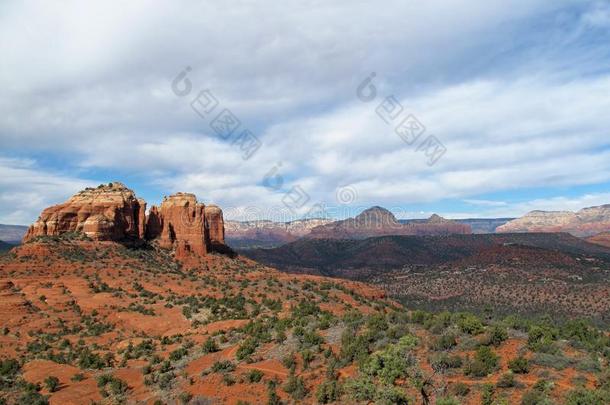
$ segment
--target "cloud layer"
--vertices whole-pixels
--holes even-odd
[[[337,190],[348,185],[355,193],[354,205],[380,204],[400,207],[444,201],[485,200],[493,192],[515,192],[520,200],[491,200],[494,211],[474,203],[470,214],[517,214],[538,204],[535,195],[526,204],[522,194],[539,187],[558,189],[548,208],[575,208],[573,201],[590,202],[589,194],[562,196],[570,188],[599,185],[594,195],[605,196],[602,189],[610,180],[610,75],[609,71],[610,7],[601,1],[513,1],[435,0],[424,2],[390,0],[376,5],[364,1],[218,2],[213,1],[143,2],[5,2],[0,6],[0,53],[5,57],[0,67],[0,169],[2,175],[0,222],[29,223],[43,207],[71,195],[83,185],[111,176],[139,178],[136,189],[196,192],[204,200],[221,204],[237,217],[248,211],[287,210],[281,199],[296,185],[310,197],[298,215],[316,203],[336,205]],[[208,123],[192,110],[189,103],[202,89],[210,89],[223,108],[228,108],[262,141],[262,147],[247,161],[238,147],[216,135]],[[447,151],[433,167],[417,145],[408,145],[375,112],[386,96],[393,96],[426,127],[426,135],[435,134]],[[188,65],[193,91],[185,98],[172,93],[171,81]],[[356,87],[373,71],[377,98],[367,104],[356,97]],[[264,180],[275,166],[282,177],[282,187],[268,188]]]

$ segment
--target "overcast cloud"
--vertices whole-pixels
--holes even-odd
[[[610,201],[607,187],[610,182],[610,6],[607,1],[391,0],[383,1],[199,1],[1,2],[0,11],[0,223],[28,224],[48,205],[61,202],[84,186],[120,179],[153,202],[174,191],[194,191],[203,201],[221,204],[230,218],[250,218],[284,210],[281,198],[295,185],[309,194],[309,203],[293,215],[300,215],[316,203],[337,206],[337,189],[348,187],[354,194],[349,206],[386,205],[420,217],[436,210],[448,216],[516,216],[533,209],[575,209]],[[188,103],[203,89],[210,89],[223,108],[229,108],[262,142],[262,147],[249,160],[243,160],[240,149],[216,135]],[[392,95],[427,127],[426,135],[435,134],[448,151],[431,167],[424,153],[402,141],[374,111],[384,97]],[[171,82],[188,65],[193,90],[186,98],[172,93]],[[356,97],[356,87],[373,71],[377,98],[367,104]],[[263,180],[275,166],[284,184],[274,191]],[[545,190],[543,198],[534,190]]]

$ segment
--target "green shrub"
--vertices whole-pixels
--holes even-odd
[[[494,371],[497,367],[499,361],[499,357],[487,346],[481,346],[477,351],[475,355],[474,360],[467,362],[464,372],[467,375],[472,375],[476,377],[483,377],[489,374]]]
[[[553,368],[559,370],[563,370],[571,365],[571,360],[562,355],[558,355],[545,353],[536,353],[534,357],[532,358],[531,363],[535,364],[540,366]]]
[[[470,389],[468,385],[462,382],[457,382],[451,386],[450,391],[453,394],[459,396],[467,396],[470,391]]]
[[[515,373],[520,374],[525,374],[529,372],[529,361],[525,358],[521,356],[520,356],[509,361],[508,367],[511,370]]]
[[[71,381],[77,382],[80,381],[84,380],[86,378],[84,374],[80,373],[77,373],[71,377]]]
[[[457,341],[456,336],[452,333],[445,333],[439,337],[434,340],[431,346],[432,350],[440,351],[447,350],[451,349],[457,345]]]
[[[228,360],[223,360],[225,361],[217,361],[213,364],[212,369],[213,372],[231,372],[235,370],[235,366],[232,362]]]
[[[503,342],[508,339],[508,332],[505,326],[498,325],[494,325],[487,333],[485,341],[488,345],[499,346]]]
[[[49,392],[56,392],[60,384],[60,382],[58,378],[54,376],[49,376],[44,380],[44,384],[46,388],[47,388]]]
[[[442,353],[437,355],[432,356],[430,360],[431,367],[437,372],[441,372],[445,370],[458,368],[462,367],[463,363],[462,358],[458,355],[451,355],[446,353]]]
[[[500,377],[497,382],[496,386],[500,388],[510,388],[515,386],[516,384],[515,378],[513,373],[509,371],[501,376]]]
[[[97,384],[100,389],[100,394],[104,397],[108,397],[109,395],[120,396],[124,395],[127,391],[128,387],[127,383],[120,379],[110,374],[105,374],[97,377]]]
[[[188,405],[192,399],[193,397],[193,395],[187,392],[182,392],[178,397],[180,401],[183,405]]]
[[[318,402],[324,404],[336,401],[340,399],[342,392],[342,388],[340,384],[335,380],[331,381],[327,380],[322,383],[318,388],[316,392],[316,398]]]
[[[528,332],[528,347],[533,351],[545,353],[556,353],[557,349],[555,343],[558,337],[558,330],[546,325],[542,326],[538,325],[532,325]]]
[[[461,331],[468,334],[475,335],[483,332],[484,328],[483,324],[479,318],[472,314],[458,314],[457,324]]]
[[[544,392],[534,389],[533,389],[526,392],[523,396],[521,401],[521,405],[553,405],[553,403]]]
[[[579,388],[569,392],[566,397],[565,405],[603,405],[607,404],[610,400],[610,396],[607,392],[605,395],[602,391],[594,390],[590,390],[583,388]]]
[[[246,377],[248,382],[251,383],[257,383],[261,381],[264,375],[264,373],[259,370],[252,370],[247,373]]]
[[[202,349],[204,353],[211,353],[219,351],[219,348],[215,340],[210,337],[204,342]]]
[[[238,360],[242,360],[248,357],[254,353],[258,346],[258,340],[252,337],[249,337],[241,344],[236,353],[236,357]]]
[[[300,400],[304,398],[307,394],[307,389],[306,389],[304,381],[302,377],[297,377],[292,373],[288,378],[283,388],[286,393],[290,394],[292,398],[296,400]]]
[[[460,403],[456,398],[450,397],[442,397],[444,398],[439,398],[436,403],[436,405],[460,405]]]

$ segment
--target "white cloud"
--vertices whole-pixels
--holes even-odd
[[[603,39],[609,7],[601,2],[524,0],[513,1],[437,0],[422,2],[391,0],[377,5],[364,1],[237,1],[227,5],[215,1],[168,2],[44,2],[4,2],[0,7],[0,87],[0,148],[17,156],[48,155],[72,168],[134,174],[155,186],[196,192],[202,199],[230,207],[280,207],[283,194],[261,186],[262,179],[272,167],[280,162],[284,191],[300,184],[315,202],[333,203],[337,186],[350,185],[358,192],[356,204],[402,204],[432,202],[445,199],[476,199],[477,194],[542,186],[569,186],[610,182],[609,140],[610,75],[603,73],[607,65],[606,45],[589,40],[592,33]],[[447,147],[447,154],[431,168],[423,154],[404,144],[375,114],[373,104],[361,104],[355,97],[356,85],[373,70],[380,98],[394,93]],[[263,148],[251,159],[244,162],[237,147],[214,136],[207,123],[193,112],[188,101],[202,88],[211,88],[216,97],[263,140]],[[188,64],[194,93],[183,99],[171,93],[170,81]],[[48,180],[60,178],[64,187],[81,182],[51,166]],[[36,175],[11,184],[13,194],[28,193]],[[35,206],[14,215],[17,220],[31,222]],[[50,170],[33,165],[28,171],[40,174]],[[39,210],[48,202],[35,199]]]
[[[0,223],[29,225],[39,214],[42,208],[62,202],[79,190],[92,185],[92,182],[76,178],[60,173],[50,173],[37,167],[34,161],[27,160],[0,158]]]

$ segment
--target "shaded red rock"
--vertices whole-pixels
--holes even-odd
[[[22,241],[26,242],[38,236],[55,236],[70,232],[81,232],[95,240],[108,240],[119,241],[129,239],[138,239],[143,237],[142,214],[146,208],[142,200],[138,200],[133,192],[121,183],[115,182],[107,185],[101,185],[96,188],[88,188],[71,197],[67,202],[47,208],[42,213],[38,219],[28,230]]]
[[[165,198],[159,208],[152,206],[148,216],[146,237],[150,240],[156,240],[161,248],[175,249],[177,259],[184,259],[193,255],[204,256],[213,248],[225,245],[224,236],[224,224],[222,210],[214,204],[206,207],[203,203],[198,203],[195,195],[188,193],[178,193]]]
[[[209,240],[212,245],[225,245],[224,224],[222,210],[218,206],[214,205],[209,205],[205,207],[205,223],[206,229],[208,233]]]
[[[196,195],[188,193],[177,193],[164,199],[159,208],[153,207],[149,215],[148,224],[149,230],[147,234],[148,238],[157,240],[161,248],[176,249],[176,257],[184,257],[192,253],[203,256],[208,252],[204,229],[205,219],[205,205],[197,202]]]

